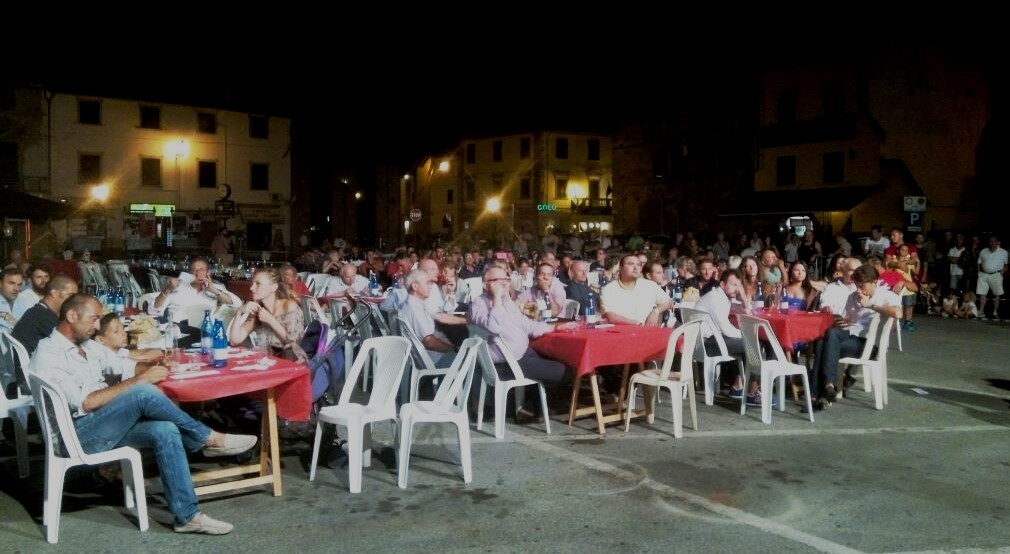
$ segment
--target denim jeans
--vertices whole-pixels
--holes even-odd
[[[86,452],[93,453],[105,451],[124,446],[154,450],[168,507],[179,525],[185,524],[199,512],[186,452],[194,452],[204,447],[211,434],[211,429],[192,418],[180,409],[153,384],[143,383],[131,387],[97,410],[76,419],[74,424],[82,446]]]

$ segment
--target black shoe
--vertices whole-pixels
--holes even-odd
[[[850,375],[846,374],[843,379],[843,392],[847,393],[848,389],[856,383],[856,379]]]
[[[829,384],[825,387],[824,398],[826,401],[831,403],[835,402],[837,398],[837,394],[834,385]]]
[[[812,407],[815,412],[822,411],[825,409],[825,403],[821,399],[817,399],[812,402]],[[801,413],[809,413],[805,404],[801,409]]]

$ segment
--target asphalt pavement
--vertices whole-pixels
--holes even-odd
[[[265,487],[200,500],[211,516],[235,523],[235,532],[224,537],[183,536],[173,533],[157,478],[147,479],[151,528],[141,534],[116,489],[97,489],[87,474],[68,482],[58,545],[46,545],[41,522],[44,464],[42,446],[33,443],[32,476],[18,480],[12,444],[5,440],[0,449],[0,552],[416,552],[831,552],[913,553],[1010,551],[1010,389],[1010,323],[966,321],[919,316],[917,332],[903,332],[901,353],[893,339],[889,363],[889,405],[879,412],[859,383],[848,396],[808,420],[792,401],[765,426],[756,407],[741,416],[738,403],[721,396],[709,407],[698,394],[699,430],[693,430],[686,416],[684,438],[673,439],[669,400],[659,406],[655,424],[633,421],[629,432],[612,425],[601,438],[588,418],[568,427],[561,414],[553,414],[551,435],[535,422],[519,426],[510,420],[503,441],[493,438],[493,421],[473,433],[473,483],[463,485],[455,434],[451,426],[418,426],[407,489],[398,489],[391,426],[382,422],[375,427],[376,457],[363,474],[362,493],[349,494],[346,461],[338,452],[310,483],[306,475],[312,445],[309,438],[284,441],[283,497],[272,497]]]

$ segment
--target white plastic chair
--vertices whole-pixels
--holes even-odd
[[[388,336],[368,339],[363,342],[358,356],[349,371],[337,405],[324,407],[319,411],[309,478],[311,482],[315,477],[323,424],[341,425],[347,428],[349,467],[349,488],[351,493],[361,493],[362,467],[369,467],[371,463],[371,424],[378,421],[397,419],[396,398],[399,386],[409,359],[410,342],[403,337]],[[367,404],[351,403],[351,397],[355,383],[365,363],[374,363],[374,381]]]
[[[564,303],[563,308],[561,314],[561,318],[572,320],[578,315],[581,305],[577,300],[571,299],[566,299]]]
[[[483,294],[483,277],[473,277],[464,280],[466,286],[468,291],[467,295],[463,301],[469,303]]]
[[[880,324],[880,314],[873,314],[866,336],[866,341],[860,357],[847,357],[839,359],[839,364],[862,366],[864,388],[865,392],[874,391],[876,409],[881,411],[888,402],[887,381],[887,351],[889,346],[891,327],[895,325],[895,317],[885,316],[883,324]],[[877,349],[877,356],[873,359],[873,352],[875,345]]]
[[[19,389],[15,398],[7,398],[5,391],[0,388],[0,420],[11,417],[14,430],[19,477],[24,479],[30,475],[29,456],[27,438],[27,419],[34,403],[31,396],[22,396]],[[27,375],[29,356],[23,345],[5,331],[0,331],[0,355],[4,356],[7,362],[12,364],[16,363],[20,367],[23,374]]]
[[[323,273],[314,273],[307,276],[304,280],[307,287],[312,295],[318,297],[323,291],[330,276],[329,274]]]
[[[205,311],[210,310],[212,317],[216,308],[203,305],[191,305],[189,306],[185,306],[181,309],[182,313],[181,320],[188,320],[189,326],[197,328],[201,327],[205,315]]]
[[[718,390],[720,381],[720,370],[721,364],[734,361],[738,359],[729,354],[723,336],[709,313],[681,306],[680,311],[682,320],[685,324],[700,320],[703,325],[707,325],[715,338],[719,349],[719,354],[711,356],[707,353],[703,339],[695,342],[694,358],[703,361],[703,382],[705,389],[705,405],[714,405],[714,393]]]
[[[472,479],[472,467],[469,424],[467,404],[479,350],[484,341],[478,337],[470,337],[463,342],[448,372],[451,378],[443,379],[433,401],[417,401],[412,397],[411,401],[400,408],[400,440],[398,474],[398,487],[407,488],[410,449],[413,441],[413,424],[418,423],[453,423],[457,429],[462,470],[464,483],[470,483]]]
[[[689,399],[693,430],[698,430],[696,401],[694,392],[693,364],[694,352],[702,322],[696,321],[679,326],[670,334],[663,363],[660,369],[649,369],[633,374],[629,382],[628,399],[627,404],[628,408],[625,412],[625,432],[629,430],[631,413],[634,409],[637,387],[640,385],[658,388],[652,397],[653,401],[658,397],[661,388],[669,389],[671,396],[675,438],[681,438],[683,434],[683,397],[685,393]],[[679,372],[671,373],[674,358],[677,354],[677,344],[682,336],[684,341],[681,353]]]
[[[539,392],[546,433],[550,434],[550,420],[544,385],[539,381],[525,377],[515,357],[504,342],[498,336],[492,336],[487,340],[498,348],[513,373],[513,379],[509,380],[502,379],[490,356],[489,343],[485,342],[479,349],[478,361],[482,370],[482,383],[480,388],[476,426],[479,431],[482,427],[485,397],[487,388],[492,386],[495,390],[495,438],[500,439],[504,438],[506,405],[508,394],[513,388],[537,385]],[[517,393],[516,398],[516,411],[521,407],[521,398]]]
[[[746,371],[742,371],[744,398],[748,387],[748,372],[759,371],[762,397],[762,421],[767,424],[771,424],[772,406],[771,396],[773,383],[778,379],[778,390],[780,411],[785,411],[785,376],[801,375],[803,383],[803,390],[810,391],[806,366],[789,362],[769,322],[763,319],[739,313],[738,320],[746,355]],[[762,330],[771,346],[775,359],[764,360],[759,336]],[[814,418],[810,394],[804,394],[810,422],[814,422]],[[741,416],[746,412],[746,402],[741,402]]]
[[[148,276],[151,293],[161,293],[161,279],[160,275],[157,271],[153,270],[149,270]]]
[[[437,379],[449,372],[449,368],[437,368],[424,346],[409,324],[403,317],[398,315],[399,328],[402,336],[408,339],[412,345],[412,353],[411,358],[412,366],[409,395],[410,402],[417,402],[420,379],[431,377]],[[458,352],[455,357],[459,358]]]
[[[142,462],[140,452],[132,447],[121,447],[94,454],[85,453],[76,433],[67,401],[61,391],[49,381],[37,374],[29,374],[29,380],[46,446],[46,476],[43,524],[46,530],[47,541],[54,544],[58,542],[59,527],[65,474],[70,468],[82,465],[96,465],[120,460],[126,507],[131,508],[136,507],[139,531],[146,531],[149,527]],[[61,444],[65,447],[66,455],[61,452]]]

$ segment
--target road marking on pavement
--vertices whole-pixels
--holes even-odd
[[[911,550],[900,552],[890,552],[886,554],[989,554],[1010,553],[1010,547],[1004,546],[994,548],[953,548],[941,550]]]
[[[848,547],[798,530],[778,522],[774,521],[715,502],[708,499],[653,480],[647,476],[643,477],[598,459],[573,452],[547,443],[541,440],[516,435],[516,441],[532,449],[539,450],[553,456],[577,463],[590,469],[619,478],[638,481],[637,486],[645,487],[661,495],[671,497],[688,504],[723,516],[738,523],[806,545],[819,551],[834,554],[861,552]]]
[[[731,438],[735,437],[746,438],[769,437],[810,436],[838,436],[894,433],[901,434],[926,433],[998,432],[1010,432],[1010,427],[988,424],[977,425],[943,426],[861,428],[823,429],[816,428],[802,429],[752,429],[709,431],[687,431],[681,440],[690,440],[706,438]],[[632,440],[664,438],[672,439],[672,433],[639,430],[631,433],[617,432],[608,432],[604,437],[594,433],[582,433],[574,434],[554,433],[550,435],[517,433],[507,427],[506,439],[497,440],[493,437],[472,437],[473,443],[498,443],[507,444],[513,441],[532,439],[547,442],[582,440]]]

